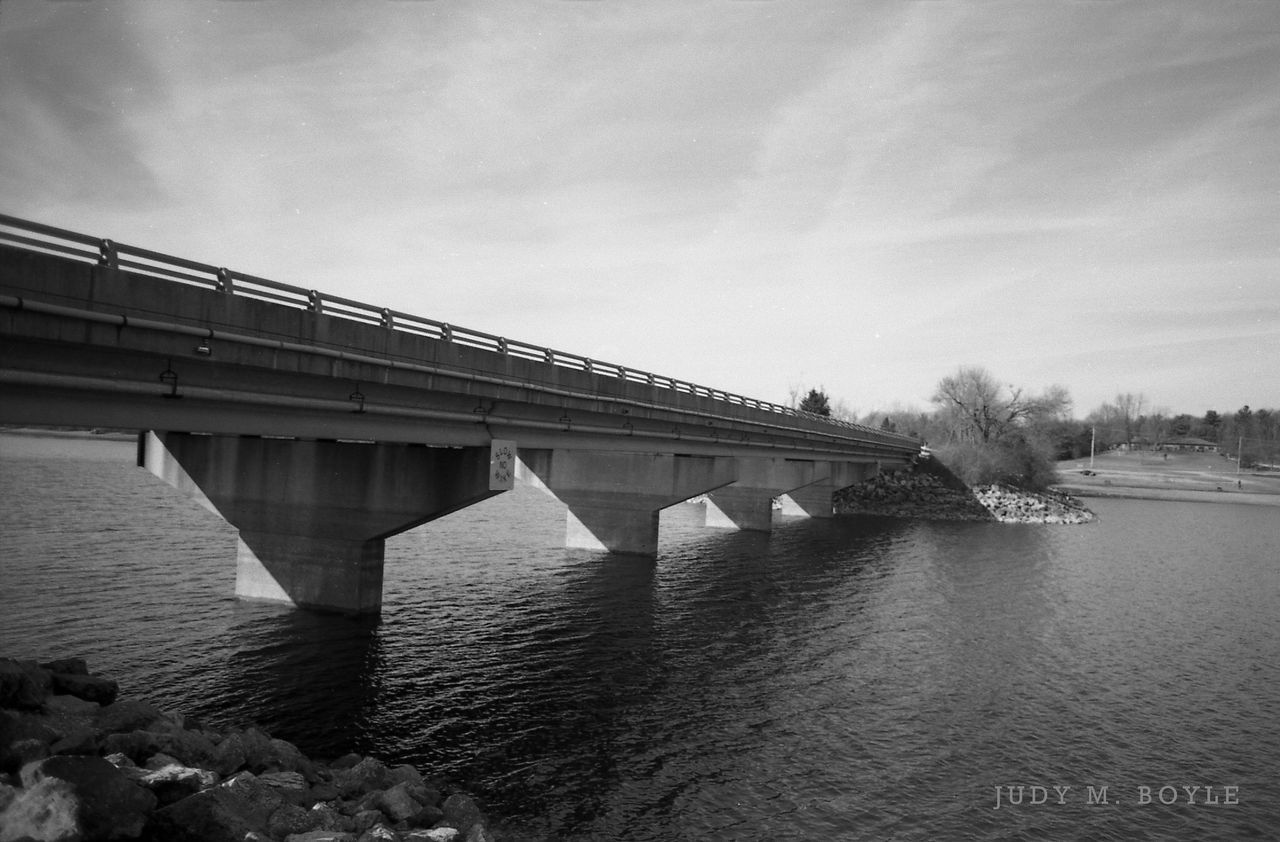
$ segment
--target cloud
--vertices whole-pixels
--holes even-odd
[[[1074,385],[1094,380],[1103,356],[1121,341],[1157,346],[1233,336],[1244,319],[1255,338],[1274,332],[1280,161],[1275,4],[881,3],[794,5],[779,3],[386,3],[29,4],[7,0],[0,14],[0,181],[11,213],[577,352],[616,348],[618,361],[777,400],[800,374],[860,407],[925,399],[937,378],[963,360]],[[1197,346],[1228,370],[1232,362],[1210,345]]]
[[[140,46],[126,16],[116,14],[110,4],[6,4],[0,15],[0,108],[0,187],[8,197],[40,196],[43,203],[87,203],[145,207],[164,201],[166,190],[144,158],[141,137],[127,126],[127,115],[134,110],[162,110],[168,97],[161,75]]]

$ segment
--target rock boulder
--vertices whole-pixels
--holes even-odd
[[[51,673],[53,693],[71,695],[84,700],[95,702],[101,705],[110,705],[117,699],[119,687],[116,681],[97,676],[73,674]]]
[[[55,779],[66,783],[75,802],[77,822],[84,837],[90,839],[136,838],[141,834],[150,813],[156,805],[156,796],[136,784],[105,759],[96,757],[55,756],[30,764],[22,769],[21,778],[25,789],[32,790],[43,781]]]
[[[41,668],[34,662],[2,658],[0,662],[0,707],[31,710],[41,708],[44,702],[52,693],[52,673]]]

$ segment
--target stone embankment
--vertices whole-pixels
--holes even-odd
[[[1060,492],[1033,493],[993,485],[973,488],[973,495],[984,508],[992,514],[995,520],[1005,523],[1079,524],[1093,521],[1096,516],[1077,499]]]
[[[315,762],[286,740],[274,739],[255,727],[217,732],[191,718],[165,713],[143,700],[117,700],[117,683],[90,673],[81,658],[45,663],[0,659],[0,842],[91,842],[95,840],[140,839],[149,842],[492,842],[495,838],[477,804],[464,793],[445,794],[410,765],[389,767],[375,758],[348,755],[329,763]]]
[[[998,486],[985,486],[969,489],[957,481],[920,471],[902,471],[892,474],[883,474],[840,492],[836,499],[837,512],[938,520],[993,521],[1008,523],[1043,523],[1074,524],[1092,521],[1095,515],[1076,499],[1064,494],[1050,492],[1039,494]]]

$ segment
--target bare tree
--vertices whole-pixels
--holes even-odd
[[[1070,420],[1073,403],[1067,388],[1059,384],[1055,384],[1047,387],[1041,395],[1028,397],[1030,408],[1025,417],[1031,422],[1039,424],[1046,424],[1054,422],[1062,422]]]
[[[1127,446],[1132,449],[1133,440],[1140,426],[1141,418],[1146,401],[1143,394],[1124,393],[1117,395],[1114,407],[1116,419],[1123,428]]]
[[[1169,437],[1172,426],[1172,419],[1170,415],[1170,410],[1166,407],[1155,407],[1147,414],[1140,417],[1139,434],[1144,438],[1150,441],[1153,446],[1159,446]]]
[[[802,390],[802,386],[798,383],[789,383],[787,388],[788,396],[788,401],[787,406],[793,409],[798,408],[800,400],[800,394]]]
[[[848,406],[845,400],[837,398],[831,408],[831,417],[843,421],[854,423],[857,421],[858,415],[857,411]]]
[[[1070,406],[1070,398],[1065,387],[1050,386],[1043,395],[1028,394],[1020,387],[1001,384],[985,368],[978,366],[961,366],[954,375],[946,376],[939,382],[932,399],[950,423],[950,433],[954,438],[990,442],[998,439],[1013,428],[1034,420],[1051,420],[1063,416]]]

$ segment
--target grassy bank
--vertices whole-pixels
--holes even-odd
[[[1238,474],[1236,463],[1214,453],[1109,452],[1095,456],[1091,469],[1089,458],[1059,462],[1057,489],[1082,497],[1123,497],[1158,500],[1174,500],[1208,502],[1230,502],[1280,506],[1280,473],[1254,473],[1246,470]]]

